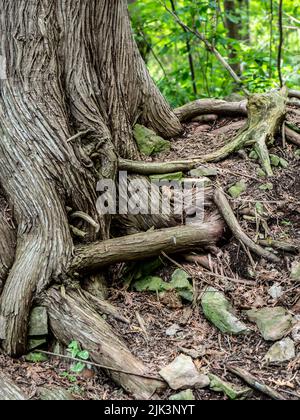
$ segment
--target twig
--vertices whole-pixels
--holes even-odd
[[[252,240],[246,234],[242,229],[222,189],[218,188],[215,193],[214,200],[219,210],[232,232],[236,238],[252,251],[258,255],[272,262],[279,263],[280,259],[272,253],[263,248]]]
[[[143,378],[148,379],[157,380],[163,382],[161,378],[149,375],[131,372],[117,368],[110,367],[96,363],[89,361],[85,361],[81,359],[76,358],[69,356],[59,354],[42,350],[36,350],[35,352],[41,353],[47,355],[58,358],[70,360],[76,362],[86,363],[88,365],[111,371],[134,376]]]
[[[231,366],[227,366],[228,370],[233,374],[244,380],[247,384],[256,390],[270,397],[275,400],[286,400],[286,398],[275,390],[271,388],[265,384],[261,381],[258,380],[252,375],[248,372],[238,367]]]
[[[164,7],[168,13],[170,13],[178,24],[187,31],[193,34],[204,43],[208,51],[214,54],[219,61],[223,66],[229,73],[234,80],[241,88],[247,97],[250,96],[250,92],[245,88],[241,79],[225,59],[215,47],[209,42],[207,38],[196,29],[193,29],[188,26],[181,20],[177,14],[170,10],[164,1],[160,0],[160,2]]]
[[[73,136],[67,140],[67,143],[69,143],[84,135],[88,134],[88,133],[92,130],[88,129],[84,131],[82,131]]]

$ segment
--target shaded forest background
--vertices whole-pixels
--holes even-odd
[[[178,15],[181,20],[192,29],[196,29],[210,41],[229,62],[236,72],[241,76],[244,83],[250,92],[263,92],[279,86],[279,62],[281,62],[283,82],[290,88],[299,88],[300,81],[300,0],[282,0],[282,17],[280,13],[281,0],[166,0],[165,4]],[[136,39],[153,78],[172,106],[178,106],[200,97],[224,97],[234,92],[238,92],[238,88],[214,55],[207,51],[201,41],[181,27],[160,1],[154,0],[141,1],[137,0],[129,5]],[[282,49],[282,59],[278,56]]]

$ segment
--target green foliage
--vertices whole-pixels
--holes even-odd
[[[80,359],[86,362],[89,358],[89,352],[84,350],[81,350],[79,343],[76,341],[72,341],[69,345],[67,351],[71,354],[72,358]],[[86,363],[81,362],[77,362],[71,366],[71,371],[76,374],[80,374],[84,369],[86,365]]]
[[[203,43],[192,34],[186,32],[165,9],[161,0],[149,0],[145,2],[137,0],[129,6],[135,35],[143,55],[147,62],[151,74],[164,95],[168,98],[172,106],[177,106],[200,97],[223,97],[238,89],[226,71],[213,55],[204,48]],[[279,40],[278,19],[278,0],[273,0],[273,14],[271,13],[270,0],[251,0],[247,9],[247,2],[238,2],[234,10],[225,10],[224,1],[214,0],[173,0],[178,15],[185,24],[201,33],[214,45],[233,67],[240,66],[242,78],[247,88],[253,92],[261,92],[278,86],[277,57]],[[283,76],[290,88],[300,88],[300,22],[297,18],[300,14],[300,0],[284,0],[284,31]],[[236,24],[238,34],[236,39],[230,37],[226,22]],[[197,90],[195,95],[191,74],[190,57],[192,57],[195,71],[195,83]],[[164,0],[167,7],[171,9],[171,0]]]
[[[29,353],[25,358],[26,361],[32,363],[42,363],[48,361],[48,357],[45,355],[41,353],[37,352],[32,352],[34,353]]]

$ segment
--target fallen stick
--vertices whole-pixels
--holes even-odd
[[[287,252],[294,253],[298,253],[300,250],[300,243],[292,243],[274,240],[272,239],[267,239],[265,240],[259,240],[259,244],[265,247],[270,247],[275,248],[282,251]]]
[[[77,362],[84,363],[91,366],[106,370],[113,372],[122,373],[128,375],[135,376],[146,379],[151,379],[163,382],[163,381],[160,377],[156,376],[143,374],[122,369],[115,368],[104,365],[87,360],[85,360],[73,357],[52,352],[41,350],[35,350],[34,353],[39,353],[58,358],[72,361]]]
[[[219,188],[217,188],[214,197],[214,201],[227,224],[236,238],[257,255],[275,263],[279,263],[280,259],[275,255],[254,242],[252,239],[250,239],[242,229],[223,191]]]
[[[253,375],[241,368],[232,366],[227,366],[227,369],[233,374],[244,380],[247,384],[256,390],[270,397],[275,400],[286,400],[286,398],[278,392],[265,384],[261,381],[257,380]]]
[[[29,399],[21,389],[3,372],[0,372],[0,401],[4,401],[28,400]]]
[[[163,251],[167,254],[172,254],[195,249],[195,247],[200,247],[210,245],[214,245],[222,235],[223,229],[223,223],[221,219],[214,217],[214,220],[200,224],[197,226],[181,226],[172,228],[168,228],[155,231],[135,234],[82,246],[76,248],[74,257],[69,270],[70,274],[91,272],[96,271],[106,266],[122,262],[131,262],[160,255]]]

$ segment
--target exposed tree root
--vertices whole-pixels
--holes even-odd
[[[55,336],[63,343],[67,345],[74,339],[84,348],[89,350],[91,360],[96,363],[114,368],[121,371],[126,369],[126,371],[135,372],[139,375],[147,375],[147,369],[145,365],[132,355],[123,341],[116,333],[93,308],[88,300],[85,299],[79,291],[71,290],[63,294],[57,288],[52,288],[47,291],[43,300],[43,304],[47,306],[51,328]],[[119,384],[128,392],[138,399],[148,399],[154,395],[157,389],[163,387],[163,382],[158,380],[142,378],[143,377],[115,372],[107,371],[107,373],[115,382]]]
[[[300,147],[300,134],[296,132],[287,126],[285,128],[286,139],[287,137],[288,141],[294,144],[299,147]]]
[[[236,217],[233,212],[229,203],[224,193],[221,189],[217,189],[215,193],[214,200],[219,210],[227,224],[236,238],[257,255],[266,259],[272,262],[278,263],[281,261],[277,256],[253,242],[245,233],[240,226]]]
[[[300,91],[296,90],[289,89],[288,94],[289,97],[294,97],[300,99]]]
[[[135,261],[159,255],[163,251],[166,253],[178,253],[196,248],[214,244],[221,238],[224,226],[221,220],[216,219],[211,221],[199,224],[199,226],[184,226],[159,230],[151,232],[142,233],[95,243],[77,248],[69,272],[72,274],[98,270],[106,266],[117,263]]]
[[[283,121],[286,111],[286,104],[287,94],[285,89],[279,92],[274,91],[266,94],[256,95],[252,95],[248,101],[248,124],[233,140],[220,149],[210,154],[203,157],[203,162],[215,162],[224,159],[230,154],[239,150],[245,146],[253,144],[265,171],[268,176],[273,176],[268,150],[266,145],[273,142],[275,134]]]
[[[239,102],[228,102],[223,100],[209,99],[201,99],[187,104],[181,107],[174,110],[175,113],[181,122],[188,121],[200,115],[205,114],[214,114],[226,116],[247,116],[247,100]]]
[[[21,389],[8,377],[3,373],[5,372],[0,372],[0,401],[5,401],[28,400],[29,399]]]

